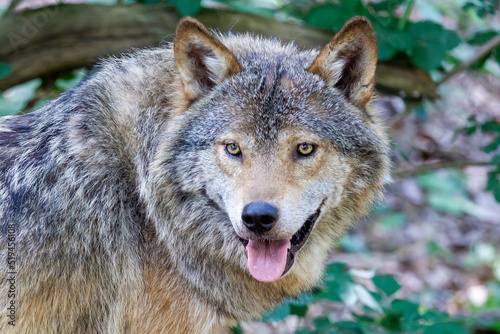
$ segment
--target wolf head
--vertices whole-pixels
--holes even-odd
[[[321,51],[298,50],[296,46],[246,35],[213,35],[199,22],[190,18],[182,20],[177,29],[174,44],[174,54],[186,107],[174,114],[157,153],[155,170],[163,170],[157,177],[160,200],[157,206],[178,208],[177,214],[163,219],[173,221],[182,215],[191,214],[190,224],[172,227],[195,239],[201,249],[226,261],[239,264],[257,280],[265,282],[277,281],[299,266],[303,269],[322,265],[334,243],[335,238],[343,234],[350,224],[363,215],[381,191],[389,169],[387,139],[380,122],[369,108],[374,86],[377,46],[374,30],[367,19],[359,17],[350,20]]]

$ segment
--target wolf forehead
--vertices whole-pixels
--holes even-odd
[[[371,130],[369,125],[370,119],[365,109],[356,105],[350,101],[337,88],[327,87],[326,81],[307,71],[318,54],[318,50],[299,50],[295,44],[289,43],[284,44],[277,39],[266,39],[249,35],[219,35],[221,40],[235,56],[242,66],[242,71],[230,77],[214,88],[211,94],[194,102],[190,107],[194,112],[182,134],[182,145],[196,149],[205,148],[211,145],[222,132],[234,132],[245,133],[254,139],[257,147],[265,147],[277,142],[278,136],[283,129],[309,131],[326,141],[330,142],[343,154],[356,157],[361,155],[365,158],[376,153],[381,144],[379,138]]]

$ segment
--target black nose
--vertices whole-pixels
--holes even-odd
[[[278,211],[275,206],[265,202],[261,201],[256,201],[248,204],[243,208],[242,219],[245,225],[249,230],[258,234],[261,234],[270,230],[271,230],[276,223],[278,219]]]

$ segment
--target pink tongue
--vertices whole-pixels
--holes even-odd
[[[266,241],[264,240],[249,240],[248,244],[246,248],[248,259],[248,267],[251,274],[257,280],[264,282],[270,282],[278,280],[281,276],[285,269],[287,260],[287,250],[291,247],[289,239],[283,239],[281,240]]]

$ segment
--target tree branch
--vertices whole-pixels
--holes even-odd
[[[391,174],[395,178],[402,178],[414,176],[423,173],[430,171],[441,169],[454,168],[462,168],[470,166],[489,166],[489,161],[447,161],[441,162],[431,163],[413,167],[407,168],[399,168]]]
[[[8,16],[13,14],[18,5],[21,1],[22,0],[11,0],[11,1],[6,11],[3,16],[4,17]]]
[[[15,13],[0,20],[0,62],[7,63],[13,67],[10,75],[0,79],[0,91],[35,78],[45,77],[93,64],[101,57],[117,55],[128,49],[157,46],[164,40],[171,40],[179,17],[176,11],[164,4],[146,5],[137,4],[121,5],[64,4]],[[204,9],[195,17],[207,26],[221,31],[252,32],[258,35],[269,36],[274,35],[285,41],[295,41],[299,46],[307,48],[320,48],[327,44],[333,36],[332,32],[244,13],[225,10]],[[417,68],[408,66],[399,66],[392,63],[382,62],[377,67],[377,89],[387,92],[403,93],[418,98],[424,97],[436,97],[435,86],[427,73]]]
[[[444,75],[442,79],[436,84],[439,85],[448,80],[455,75],[464,71],[479,60],[484,57],[495,48],[500,45],[500,34],[498,34],[487,43],[481,47],[479,49],[475,55],[470,59],[464,62],[457,66],[452,70]]]
[[[392,130],[396,128],[400,125],[402,121],[408,117],[421,102],[419,101],[406,101],[406,105],[405,110],[401,113],[395,115],[393,119],[389,122],[389,126]]]

